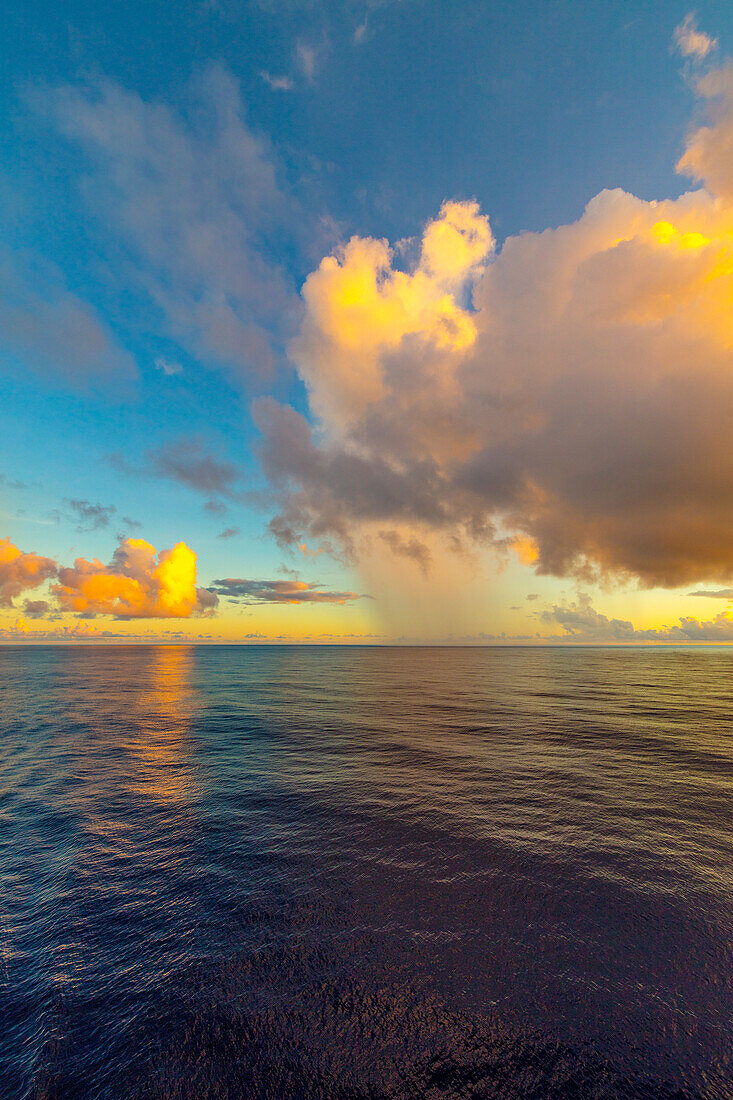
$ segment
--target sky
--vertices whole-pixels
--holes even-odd
[[[704,644],[733,642],[733,10],[729,3],[509,2],[414,0],[214,0],[38,3],[9,10],[0,80],[0,642],[139,641],[516,644]]]

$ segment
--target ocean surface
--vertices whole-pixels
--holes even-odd
[[[237,1098],[455,1098],[733,1098],[733,653],[723,649],[599,649],[116,647],[51,647],[0,649],[0,1092],[1,1100],[233,1100]]]

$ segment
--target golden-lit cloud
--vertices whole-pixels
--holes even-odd
[[[334,418],[352,420],[360,416],[372,403],[386,398],[391,388],[390,357],[411,344],[424,361],[434,363],[434,382],[447,381],[449,363],[471,346],[477,335],[471,315],[460,303],[462,287],[477,273],[495,245],[487,217],[480,214],[477,203],[446,202],[437,218],[425,227],[419,260],[412,273],[394,267],[395,252],[386,241],[354,237],[334,255],[326,257],[306,281],[302,292],[307,306],[305,325],[290,350],[308,387],[313,407],[323,418],[327,430]]]
[[[108,567],[97,560],[76,559],[74,566],[59,569],[59,583],[51,587],[62,610],[91,615],[97,614],[110,615],[120,618],[185,618],[212,609],[217,603],[216,595],[196,586],[196,553],[182,542],[157,554],[155,548],[143,539],[126,539],[120,543]]]
[[[646,587],[729,581],[733,575],[733,99],[733,65],[703,75],[696,86],[709,108],[709,119],[690,133],[678,169],[704,185],[673,200],[645,201],[619,189],[600,192],[575,223],[508,238],[497,252],[488,222],[475,203],[447,203],[425,229],[416,262],[400,267],[400,252],[381,240],[355,237],[320,264],[304,285],[305,320],[290,353],[308,389],[316,428],[292,409],[266,398],[253,409],[263,437],[261,459],[282,508],[271,528],[283,543],[313,540],[360,557],[380,538],[400,555],[406,546],[425,546],[420,569],[435,555],[436,538],[462,551],[469,545],[511,550],[542,574],[635,578]]]
[[[37,588],[56,573],[56,564],[52,559],[33,553],[22,552],[7,538],[1,538],[0,543],[0,607],[10,607],[16,597],[26,590]]]

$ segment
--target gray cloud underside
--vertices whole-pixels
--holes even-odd
[[[329,603],[341,605],[364,597],[357,593],[324,590],[321,584],[282,580],[252,580],[240,578],[225,578],[216,580],[209,590],[217,595],[237,599],[245,603],[285,603],[289,604],[312,603]]]

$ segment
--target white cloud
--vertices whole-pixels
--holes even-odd
[[[305,42],[301,41],[296,44],[295,55],[297,64],[303,75],[309,83],[313,83],[316,75],[319,58],[319,50],[314,46]]]
[[[274,91],[289,91],[293,89],[294,85],[294,81],[290,76],[284,75],[273,75],[266,71],[262,71],[260,75],[264,82]]]
[[[674,41],[681,54],[699,60],[703,59],[717,46],[717,40],[697,28],[696,19],[694,13],[689,13],[674,31]]]
[[[160,372],[167,376],[172,376],[180,374],[183,370],[182,366],[178,361],[169,359],[164,357],[157,357],[155,360],[155,366]]]

